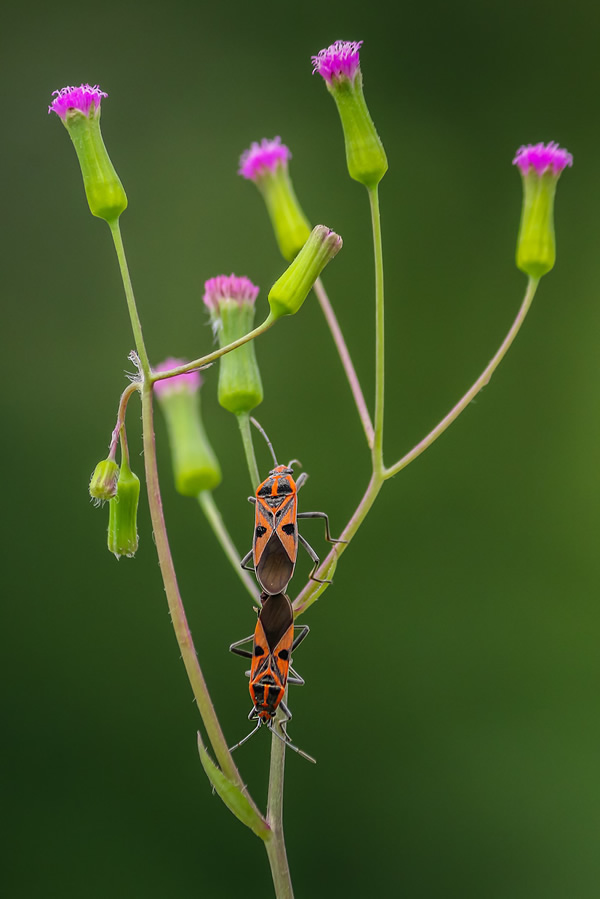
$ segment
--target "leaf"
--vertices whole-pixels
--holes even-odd
[[[246,796],[216,765],[210,757],[208,752],[203,743],[200,731],[197,735],[200,759],[205,772],[215,790],[229,810],[243,823],[265,842],[271,837],[271,830],[265,819],[258,813]]]

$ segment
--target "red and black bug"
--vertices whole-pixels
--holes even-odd
[[[297,519],[322,518],[325,523],[326,540],[331,543],[346,542],[331,538],[328,515],[322,512],[297,512],[297,493],[309,476],[304,472],[294,482],[292,465],[299,460],[292,460],[287,466],[278,464],[273,448],[265,432],[255,419],[250,419],[265,438],[274,459],[275,467],[258,487],[254,498],[249,496],[249,501],[255,504],[255,525],[253,547],[241,561],[242,568],[254,571],[262,590],[269,595],[283,593],[292,577],[297,559],[298,542],[304,547],[314,564],[309,577],[320,583],[330,583],[315,577],[320,561],[318,555],[302,535],[298,533]],[[253,567],[247,565],[251,558]]]
[[[304,685],[304,680],[291,666],[291,654],[308,634],[310,628],[306,625],[298,627],[298,632],[294,637],[293,609],[288,596],[284,594],[268,595],[263,593],[261,597],[262,607],[259,613],[254,634],[230,645],[230,651],[243,657],[251,659],[251,669],[246,673],[250,679],[249,688],[253,706],[248,716],[249,720],[257,720],[256,727],[245,737],[231,748],[231,752],[244,743],[264,724],[289,747],[311,762],[316,761],[292,743],[284,727],[293,716],[283,700],[287,684]],[[278,708],[282,711],[284,718],[276,729],[275,718]],[[252,651],[240,648],[252,640]]]

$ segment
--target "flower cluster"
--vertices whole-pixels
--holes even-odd
[[[221,300],[235,300],[238,304],[247,303],[254,303],[259,292],[259,288],[255,285],[245,276],[237,277],[233,273],[229,276],[220,275],[206,281],[203,298],[204,303],[212,311],[217,311]]]
[[[101,99],[108,97],[108,94],[100,90],[98,84],[93,87],[88,84],[82,84],[78,87],[74,86],[68,86],[53,92],[54,99],[48,108],[48,113],[54,112],[64,121],[69,110],[74,108],[87,116],[93,103],[95,110],[100,108]]]
[[[354,42],[338,40],[328,47],[322,50],[316,55],[311,57],[313,65],[313,74],[319,73],[329,85],[335,80],[347,79],[353,80],[359,67],[359,51],[363,41]]]
[[[540,176],[549,171],[558,176],[567,166],[571,167],[573,163],[573,156],[567,151],[559,147],[556,142],[550,142],[546,145],[541,142],[534,145],[530,144],[521,146],[517,151],[512,163],[518,166],[523,175],[527,175],[532,169]]]
[[[278,166],[286,166],[292,154],[287,146],[281,143],[281,138],[277,135],[272,141],[264,137],[260,143],[254,141],[249,149],[245,150],[240,157],[238,174],[249,180],[255,181],[267,172],[275,172]]]

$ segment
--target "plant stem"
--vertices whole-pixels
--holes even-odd
[[[198,495],[197,499],[212,529],[226,556],[254,603],[259,602],[259,592],[254,581],[248,573],[240,567],[240,556],[226,528],[211,491],[201,491]]]
[[[273,326],[277,320],[270,312],[264,322],[251,331],[229,344],[193,361],[169,370],[153,371],[150,378],[153,382],[205,367],[215,361],[222,356],[231,351],[266,332],[269,328]]]
[[[345,542],[336,543],[328,554],[316,573],[318,577],[327,577],[329,569],[339,558],[347,548],[372,506],[384,482],[383,474],[374,472],[363,496],[353,515],[340,536],[340,540]],[[296,618],[308,609],[319,597],[329,585],[325,584],[320,584],[310,579],[293,603]]]
[[[252,484],[252,491],[254,493],[261,481],[256,460],[252,437],[249,412],[237,414],[237,418],[247,463],[249,473]]]
[[[277,899],[293,899],[293,891],[285,844],[283,825],[283,799],[286,745],[273,734],[271,738],[271,753],[267,810],[266,819],[271,829],[271,838],[265,842],[265,846],[272,874],[273,882]],[[279,710],[273,726],[277,726],[280,719]],[[287,701],[287,689],[283,700]]]
[[[500,347],[480,376],[448,414],[440,421],[436,427],[403,457],[396,463],[385,470],[384,475],[386,479],[395,475],[421,454],[426,449],[439,437],[469,404],[479,391],[488,384],[494,372],[512,344],[525,318],[533,300],[539,283],[539,279],[529,278],[525,295],[516,318]]]
[[[334,340],[348,380],[366,437],[369,448],[373,448],[374,431],[370,416],[358,378],[343,335],[336,316],[320,277],[313,286],[316,295]]]
[[[243,787],[243,783],[231,756],[210,698],[198,660],[178,586],[177,580],[168,540],[161,499],[156,460],[152,400],[152,386],[149,382],[143,385],[142,396],[143,446],[147,489],[155,543],[172,623],[183,661],[198,707],[217,760],[224,774],[238,786]]]
[[[133,393],[140,390],[140,384],[137,380],[126,387],[121,396],[118,409],[117,421],[112,433],[109,448],[109,457],[114,459],[117,444],[121,430],[124,426],[126,410],[129,399]]]
[[[131,323],[137,352],[144,374],[148,375],[150,371],[150,365],[143,337],[141,323],[137,309],[120,230],[119,219],[109,223],[120,268]]]
[[[372,451],[373,467],[374,473],[382,473],[384,469],[383,460],[384,389],[384,284],[382,242],[378,192],[378,186],[369,189],[373,235],[375,270],[376,331],[376,371],[374,434]]]

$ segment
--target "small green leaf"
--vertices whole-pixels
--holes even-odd
[[[211,759],[206,748],[203,743],[200,732],[197,733],[198,749],[202,765],[207,776],[215,790],[229,810],[244,824],[248,827],[258,836],[265,841],[271,837],[271,829],[263,817],[254,809],[252,805],[236,784],[229,780]]]

